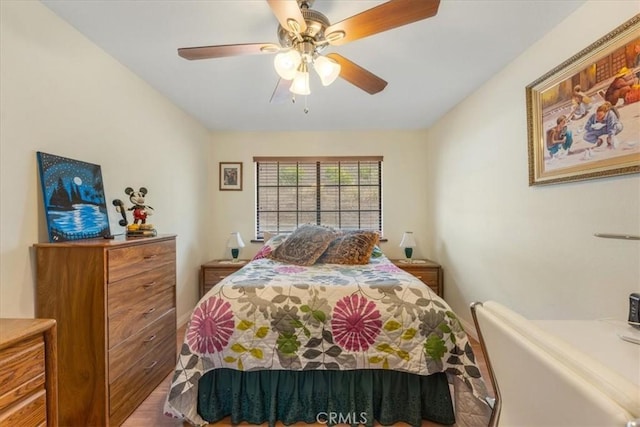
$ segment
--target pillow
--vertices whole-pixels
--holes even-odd
[[[274,260],[297,265],[308,266],[314,264],[327,248],[336,235],[336,233],[333,229],[322,226],[310,224],[306,224],[299,227],[291,234],[287,237],[285,241],[272,252],[268,257]]]
[[[263,239],[265,243],[267,242],[273,237],[277,235],[278,234],[274,232],[264,231],[263,234]]]
[[[379,233],[372,231],[356,230],[358,231],[350,231],[333,239],[327,249],[318,260],[319,263],[324,263],[354,265],[361,265],[368,264],[375,248],[379,240]]]
[[[274,235],[267,240],[265,240],[265,243],[255,256],[252,259],[252,261],[258,259],[267,258],[269,254],[270,254],[280,245],[286,240],[287,236],[286,234],[281,234],[277,235]],[[268,233],[264,232],[265,236]]]

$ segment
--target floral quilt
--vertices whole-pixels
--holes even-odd
[[[315,264],[307,267],[295,266],[267,259],[254,260],[210,290],[200,301],[192,313],[165,405],[166,415],[182,418],[194,425],[207,424],[197,413],[198,380],[207,371],[218,368],[231,368],[245,371],[270,369],[311,370],[389,369],[424,375],[445,371],[454,387],[465,388],[455,392],[456,399],[468,394],[474,414],[483,417],[487,414],[483,399],[487,394],[470,345],[457,317],[447,304],[418,279],[400,269],[383,256],[366,265]]]

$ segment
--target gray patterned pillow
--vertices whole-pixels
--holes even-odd
[[[268,257],[274,260],[299,265],[306,266],[313,265],[316,261],[324,252],[337,234],[333,229],[322,226],[310,224],[306,224],[299,227],[279,246],[271,253]]]

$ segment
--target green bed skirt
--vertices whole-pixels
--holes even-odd
[[[227,369],[216,369],[205,374],[199,382],[198,411],[201,417],[209,422],[215,422],[229,416],[233,424],[244,422],[259,424],[267,422],[274,426],[277,420],[287,425],[297,422],[318,423],[331,425],[344,424],[373,426],[374,420],[383,425],[392,425],[399,422],[405,422],[413,426],[420,425],[423,419],[446,425],[455,424],[454,412],[446,374],[442,373],[426,376],[383,370],[325,371],[252,371],[246,372]]]

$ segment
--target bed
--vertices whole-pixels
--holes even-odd
[[[299,421],[330,424],[372,425],[376,422],[387,425],[402,421],[416,426],[424,418],[441,424],[478,427],[487,424],[491,410],[486,403],[487,391],[466,335],[451,308],[419,280],[392,264],[380,251],[376,254],[367,251],[366,264],[350,265],[320,262],[302,266],[261,254],[237,272],[227,277],[203,296],[192,313],[165,404],[165,413],[195,425],[205,425],[229,416],[234,424],[244,421],[254,424],[282,422],[287,425]]]

